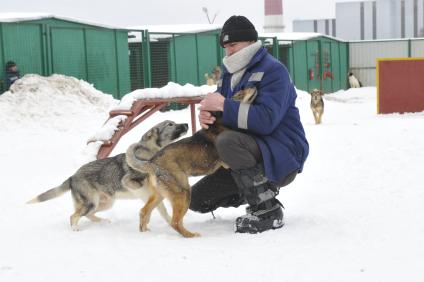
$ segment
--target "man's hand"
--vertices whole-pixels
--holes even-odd
[[[225,98],[219,93],[215,92],[213,93],[208,93],[205,97],[200,103],[201,106],[199,108],[200,111],[198,117],[199,122],[202,128],[207,129],[210,125],[214,123],[216,119],[211,113],[211,112],[218,111],[223,111],[224,102]]]
[[[216,119],[211,113],[211,112],[203,110],[200,110],[198,117],[199,122],[202,128],[206,129],[209,128],[209,125],[214,123]]]
[[[213,93],[208,93],[205,97],[200,103],[201,106],[200,109],[201,110],[212,112],[217,111],[223,111],[224,104],[225,98],[219,93],[215,92]]]

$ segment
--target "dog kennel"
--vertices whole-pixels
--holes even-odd
[[[178,26],[147,26],[139,27],[129,35],[131,86],[132,90],[147,87],[161,87],[172,81],[183,85],[187,83],[195,85],[200,85],[205,84],[205,73],[210,73],[216,66],[221,64],[223,52],[219,45],[219,35],[220,31],[216,26],[210,25],[182,25]]]
[[[349,46],[348,42],[316,33],[280,33],[276,34],[268,34],[268,36],[274,36],[278,41],[278,45],[279,50],[278,55],[279,60],[286,65],[297,88],[307,91],[311,91],[316,88],[322,90],[326,93],[334,92],[338,90],[347,88],[347,77],[349,66]],[[276,48],[275,44],[269,46],[270,52],[274,48]]]
[[[96,88],[117,98],[129,92],[130,88],[128,51],[128,31],[111,27],[90,24],[43,14],[27,14],[17,15],[0,14],[0,63],[3,69],[6,62],[10,60],[17,62],[21,75],[28,73],[33,73],[47,76],[54,73],[72,76],[92,83]],[[0,76],[0,88],[1,94],[5,89],[3,82],[3,70]]]

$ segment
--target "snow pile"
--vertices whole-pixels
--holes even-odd
[[[346,90],[340,90],[336,92],[329,94],[327,94],[324,96],[326,100],[329,100],[337,102],[348,103],[361,103],[372,102],[376,100],[376,88],[374,87],[364,87],[360,88],[351,88],[345,91]]]
[[[172,82],[168,82],[168,84],[161,88],[151,88],[139,89],[132,92],[124,96],[118,106],[113,109],[116,110],[129,110],[131,107],[134,101],[141,99],[168,98],[179,97],[188,97],[203,96],[208,93],[216,91],[216,86],[203,85],[198,87],[191,84],[180,85],[176,83]]]
[[[333,93],[326,93],[323,97],[324,100],[332,101],[342,103],[350,103],[354,104],[361,103],[374,103],[376,100],[376,87],[363,87],[361,88],[352,88],[345,90],[340,90]],[[298,96],[296,101],[298,106],[303,103],[310,102],[311,97],[309,93],[302,90],[296,89],[297,94]]]
[[[93,86],[86,82],[72,77],[61,75],[53,75],[49,77],[45,77],[34,74],[28,74],[14,83],[9,90],[0,96],[0,119],[2,126],[9,129],[13,128],[37,126],[54,128],[58,130],[66,131],[70,128],[77,128],[81,126],[81,121],[91,121],[93,114],[107,114],[109,110],[116,102],[111,95],[106,95],[100,91],[96,90]],[[81,120],[76,120],[74,116],[79,116]]]

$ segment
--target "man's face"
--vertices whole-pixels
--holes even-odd
[[[252,44],[254,42],[245,41],[243,42],[236,42],[228,43],[224,45],[225,52],[227,56],[231,56],[231,55],[248,46]]]

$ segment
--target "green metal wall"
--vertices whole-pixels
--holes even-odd
[[[170,40],[163,40],[161,41],[156,41],[150,42],[150,64],[147,64],[145,58],[145,48],[141,42],[135,42],[129,43],[129,49],[130,53],[129,57],[131,85],[131,90],[142,89],[142,88],[153,87],[160,88],[167,84],[170,80],[171,73],[176,73],[170,67]],[[149,82],[145,79],[148,72],[151,74],[151,81]]]
[[[165,41],[152,42],[150,46],[151,54],[150,52],[151,72],[151,87],[155,87],[158,88],[162,87],[167,84],[171,80],[169,79],[170,75],[169,62],[170,62],[169,51],[169,41],[165,40]]]
[[[92,83],[96,88],[117,98],[121,97],[130,91],[130,80],[127,31],[109,29],[50,18],[41,20],[15,23],[0,23],[0,63],[3,67],[8,60],[13,60],[17,63],[22,75],[29,73],[34,73],[42,75],[49,75],[55,73],[72,76]],[[0,77],[3,83],[4,67]],[[0,90],[4,91],[4,86],[0,84]]]
[[[116,62],[117,66],[117,92],[121,98],[123,96],[131,91],[130,78],[129,59],[128,52],[129,48],[128,43],[128,36],[127,32],[122,32],[114,31],[115,41]]]
[[[190,83],[196,85],[201,85],[206,83],[204,76],[207,73],[211,73],[214,67],[221,64],[222,55],[219,45],[218,37],[216,32],[206,33],[190,34],[177,36],[173,36],[170,42],[169,56],[170,60],[170,79],[180,84]]]
[[[172,74],[172,80],[180,84],[184,85],[185,83],[198,84],[199,81],[197,59],[197,45],[195,35],[190,35],[186,36],[181,36],[177,37],[171,42],[170,51],[171,65],[171,69],[175,71]]]
[[[53,18],[21,23],[0,23],[0,63],[3,67],[8,60],[16,61],[22,74],[35,73],[46,75],[57,73],[73,76],[93,83],[95,87],[118,98],[135,89],[147,87],[163,87],[169,80],[182,84],[189,83],[200,86],[205,83],[204,75],[211,72],[216,65],[220,65],[224,54],[223,50],[219,45],[219,30],[189,34],[169,34],[158,41],[149,41],[149,32],[141,31],[144,42],[128,44],[127,31],[105,29]],[[276,38],[263,39],[268,42],[267,48],[286,65],[298,89],[309,91],[315,88],[323,89],[327,93],[347,88],[348,56],[348,43],[325,37],[318,37],[311,39],[277,43]],[[2,77],[1,76],[0,90],[4,90]]]
[[[151,33],[151,37],[159,35],[159,39],[130,44],[131,74],[133,89],[140,86],[149,87],[163,87],[169,80],[181,84],[190,83],[196,85],[205,84],[204,74],[211,72],[214,66],[221,65],[224,50],[219,46],[218,31],[208,33],[186,34],[159,34]],[[322,89],[327,93],[334,92],[341,89],[346,89],[347,83],[346,77],[348,70],[348,43],[325,37],[316,37],[308,40],[286,41],[278,42],[277,38],[272,37],[268,38],[261,38],[269,52],[286,65],[298,89],[310,91],[315,88]],[[146,77],[146,73],[150,73],[152,78],[152,84],[144,83],[143,77]],[[146,57],[150,59],[151,63],[146,63]],[[144,52],[148,45],[150,52]]]
[[[220,54],[220,47],[218,43],[217,45],[218,40],[218,36],[213,34],[209,35],[205,34],[198,36],[198,57],[199,67],[198,72],[200,80],[200,84],[205,84],[206,82],[204,78],[205,72],[210,74],[215,66],[220,66],[222,61]]]
[[[85,37],[84,30],[80,29],[60,28],[52,28],[50,33],[51,39],[51,73],[63,74],[81,79],[87,80],[87,61],[85,49]]]
[[[129,53],[130,73],[131,89],[133,92],[133,90],[145,88],[144,73],[143,49],[141,42],[135,42],[133,43],[129,43]]]
[[[96,88],[102,87],[106,93],[119,93],[118,79],[117,58],[114,31],[104,30],[86,30],[86,40],[88,79],[93,83]]]
[[[42,25],[20,24],[12,23],[10,24],[0,24],[0,58],[1,70],[0,75],[1,79],[0,90],[5,89],[3,84],[4,80],[3,76],[5,71],[4,67],[7,61],[11,60],[17,62],[21,73],[37,73],[44,74],[44,44],[42,34]]]

